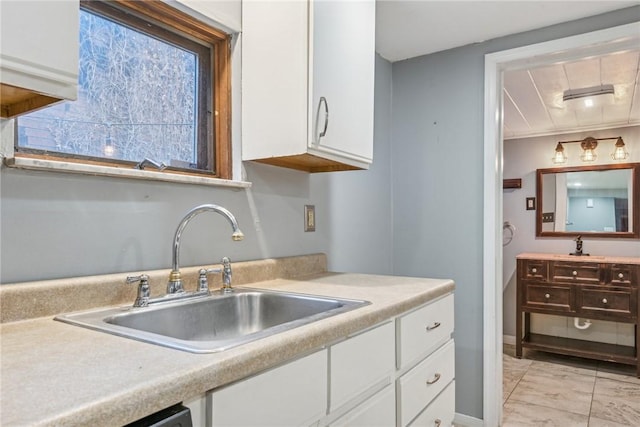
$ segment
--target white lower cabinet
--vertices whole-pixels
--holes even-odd
[[[399,425],[405,427],[432,401],[453,381],[455,375],[453,361],[455,357],[453,340],[450,341],[416,366],[398,380],[397,391],[400,402],[399,409]]]
[[[227,386],[213,390],[202,396],[184,402],[192,411],[193,424],[197,427],[324,426],[341,427],[432,426],[439,427],[451,425],[455,411],[455,383],[453,327],[453,293],[362,332],[352,335],[317,352]]]
[[[211,392],[211,417],[213,426],[235,426],[239,427],[256,426],[310,426],[325,415],[327,392],[327,350],[322,350],[313,354],[226,387]]]
[[[334,422],[330,423],[331,427],[385,427],[394,426],[396,421],[395,409],[396,403],[395,387],[389,384],[388,386]]]

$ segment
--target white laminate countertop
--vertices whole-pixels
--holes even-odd
[[[558,261],[581,262],[604,263],[629,264],[640,264],[640,257],[631,257],[609,256],[589,255],[575,256],[567,254],[539,253],[521,253],[515,258],[520,259],[532,259],[537,260]]]
[[[450,280],[352,274],[325,273],[302,279],[281,279],[252,283],[250,287],[281,290],[371,301],[370,305],[219,353],[195,354],[141,342],[55,321],[50,317],[0,324],[0,426],[14,426],[62,425],[66,426],[123,425],[184,400],[196,397],[207,391],[309,353],[356,332],[370,327],[453,291],[454,283]]]

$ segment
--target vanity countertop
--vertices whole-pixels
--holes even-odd
[[[55,321],[49,316],[0,324],[0,388],[0,424],[10,426],[62,425],[69,426],[99,425],[104,426],[125,424],[187,399],[196,397],[212,389],[306,354],[453,291],[454,283],[450,280],[355,274],[342,274],[325,272],[298,279],[279,279],[250,283],[252,287],[371,301],[370,305],[219,353],[195,354],[145,343]]]
[[[531,259],[553,261],[587,262],[602,263],[631,264],[640,264],[640,257],[603,256],[593,255],[574,256],[567,254],[537,253],[521,253],[515,258],[520,259]]]

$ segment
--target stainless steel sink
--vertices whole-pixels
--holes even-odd
[[[208,353],[221,351],[370,304],[368,301],[341,299],[312,295],[244,288],[237,288],[231,293],[212,292],[210,296],[157,304],[153,306],[140,308],[128,307],[98,310],[62,315],[55,318],[60,321],[142,341],[196,353]]]

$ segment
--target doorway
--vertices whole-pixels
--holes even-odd
[[[553,63],[560,61],[571,61],[591,55],[601,55],[612,51],[628,49],[636,47],[640,41],[640,22],[556,40],[485,55],[484,182],[483,276],[484,328],[484,337],[483,386],[484,390],[483,415],[485,425],[496,426],[500,424],[502,412],[502,317],[503,303],[502,299],[503,283],[502,271],[503,267],[502,241],[503,207],[502,193],[503,147],[502,122],[503,72]]]

